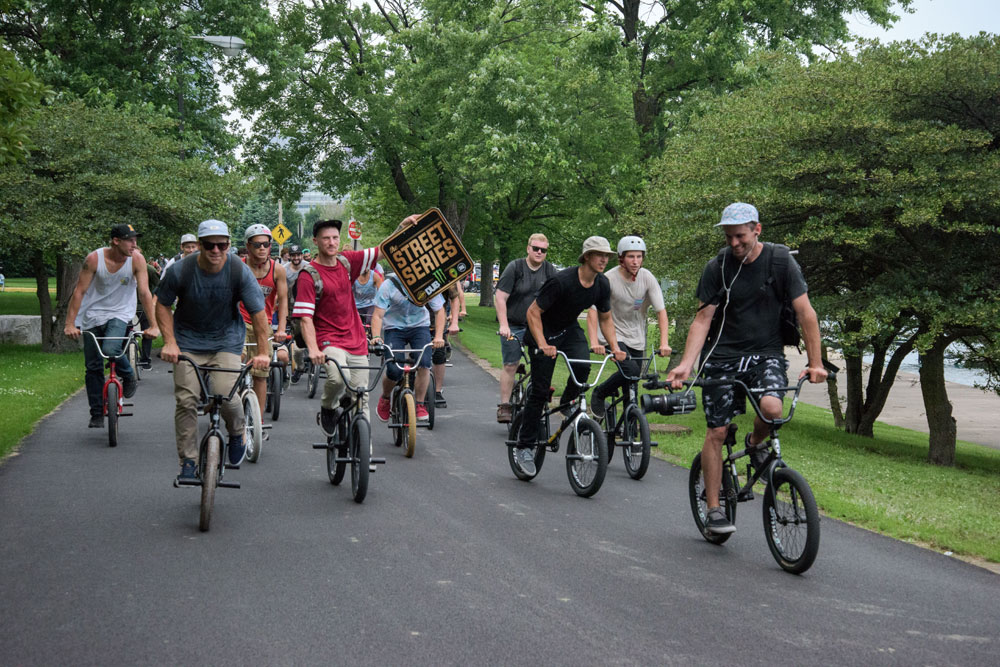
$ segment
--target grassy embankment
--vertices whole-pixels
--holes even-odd
[[[878,423],[873,440],[848,434],[835,428],[829,410],[799,402],[793,421],[781,430],[785,462],[802,473],[810,483],[822,511],[827,515],[903,540],[915,542],[960,555],[1000,562],[1000,463],[1000,451],[962,441],[958,443],[955,468],[943,468],[926,463],[928,436],[924,433]],[[704,415],[699,409],[695,414],[668,418],[650,414],[651,422],[682,424],[692,431],[682,435],[655,433],[659,446],[653,455],[686,468],[701,448],[705,433]],[[461,343],[496,368],[501,364],[494,310],[490,308],[479,308],[477,295],[469,295],[468,318],[462,323]],[[560,391],[565,382],[565,371],[558,371],[552,384]],[[749,416],[737,420],[742,435],[752,423]],[[740,519],[740,525],[750,520],[759,525],[759,516]],[[689,512],[687,507],[670,509]]]

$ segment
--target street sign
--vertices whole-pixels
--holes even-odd
[[[403,229],[386,239],[380,247],[381,253],[408,293],[408,297],[416,304],[425,304],[431,298],[468,275],[473,270],[473,263],[469,255],[439,209],[431,208],[420,217],[414,225]]]
[[[280,245],[282,245],[291,238],[292,234],[289,229],[280,223],[272,229],[272,238]]]
[[[353,240],[359,240],[361,237],[361,227],[360,223],[356,220],[352,219],[349,223],[348,228],[348,233],[349,237]]]

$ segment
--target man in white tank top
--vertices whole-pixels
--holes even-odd
[[[135,314],[138,295],[147,314],[154,313],[153,299],[149,289],[146,260],[136,249],[138,234],[131,224],[116,224],[111,229],[110,246],[93,251],[86,258],[68,308],[64,333],[74,340],[80,339],[83,331],[91,331],[95,337],[119,338],[125,336],[126,329]],[[86,372],[85,379],[90,409],[90,428],[104,428],[103,388],[104,380],[104,361],[90,336],[84,336],[84,345]],[[123,381],[123,396],[130,399],[136,391],[136,377],[125,355],[117,360],[117,371]],[[107,340],[100,345],[105,355],[116,356],[122,352],[123,340]],[[155,338],[160,335],[155,319],[143,333],[145,337]]]

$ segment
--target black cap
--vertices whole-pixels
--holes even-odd
[[[112,226],[110,236],[112,238],[128,239],[137,237],[140,235],[131,224],[117,224]]]
[[[289,254],[302,254],[302,249],[299,245],[295,244],[292,244],[288,249]]]
[[[340,231],[343,224],[341,220],[335,219],[329,219],[325,220],[321,220],[314,223],[313,230],[313,235],[314,237],[318,235],[319,231],[327,227],[333,227]]]

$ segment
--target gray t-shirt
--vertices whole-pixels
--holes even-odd
[[[167,307],[171,307],[177,299],[178,305],[174,315],[174,332],[178,346],[182,351],[203,352],[217,352],[222,351],[241,354],[245,340],[245,325],[238,308],[234,308],[229,264],[236,261],[242,274],[239,285],[239,297],[249,313],[254,314],[264,309],[264,298],[260,287],[250,268],[234,255],[228,256],[226,265],[219,272],[212,274],[203,271],[197,264],[197,252],[183,260],[175,263],[167,270],[157,291],[158,301]],[[182,289],[179,282],[186,262],[194,262],[190,284]]]
[[[611,287],[611,310],[618,342],[635,350],[644,350],[646,345],[647,315],[650,305],[657,313],[665,308],[661,287],[651,272],[644,268],[640,269],[634,282],[629,278],[627,272],[619,266],[605,272]],[[600,344],[608,344],[599,328],[598,336]]]
[[[497,290],[503,291],[509,295],[506,303],[508,324],[515,326],[525,326],[527,310],[535,299],[540,287],[557,272],[554,266],[546,260],[537,270],[531,270],[525,258],[519,258],[508,263],[500,277],[496,286]]]
[[[704,270],[696,291],[697,297],[703,303],[717,303],[716,318],[721,317],[721,310],[726,302],[724,293],[720,294],[724,280],[727,287],[733,285],[719,342],[712,355],[713,361],[735,360],[745,356],[783,356],[784,350],[779,328],[781,303],[774,287],[765,285],[769,261],[774,250],[772,244],[766,243],[757,259],[742,266],[727,249],[724,271],[720,270],[718,256],[709,261]],[[804,294],[808,289],[799,266],[793,257],[789,256],[788,270],[784,280],[790,301]]]

